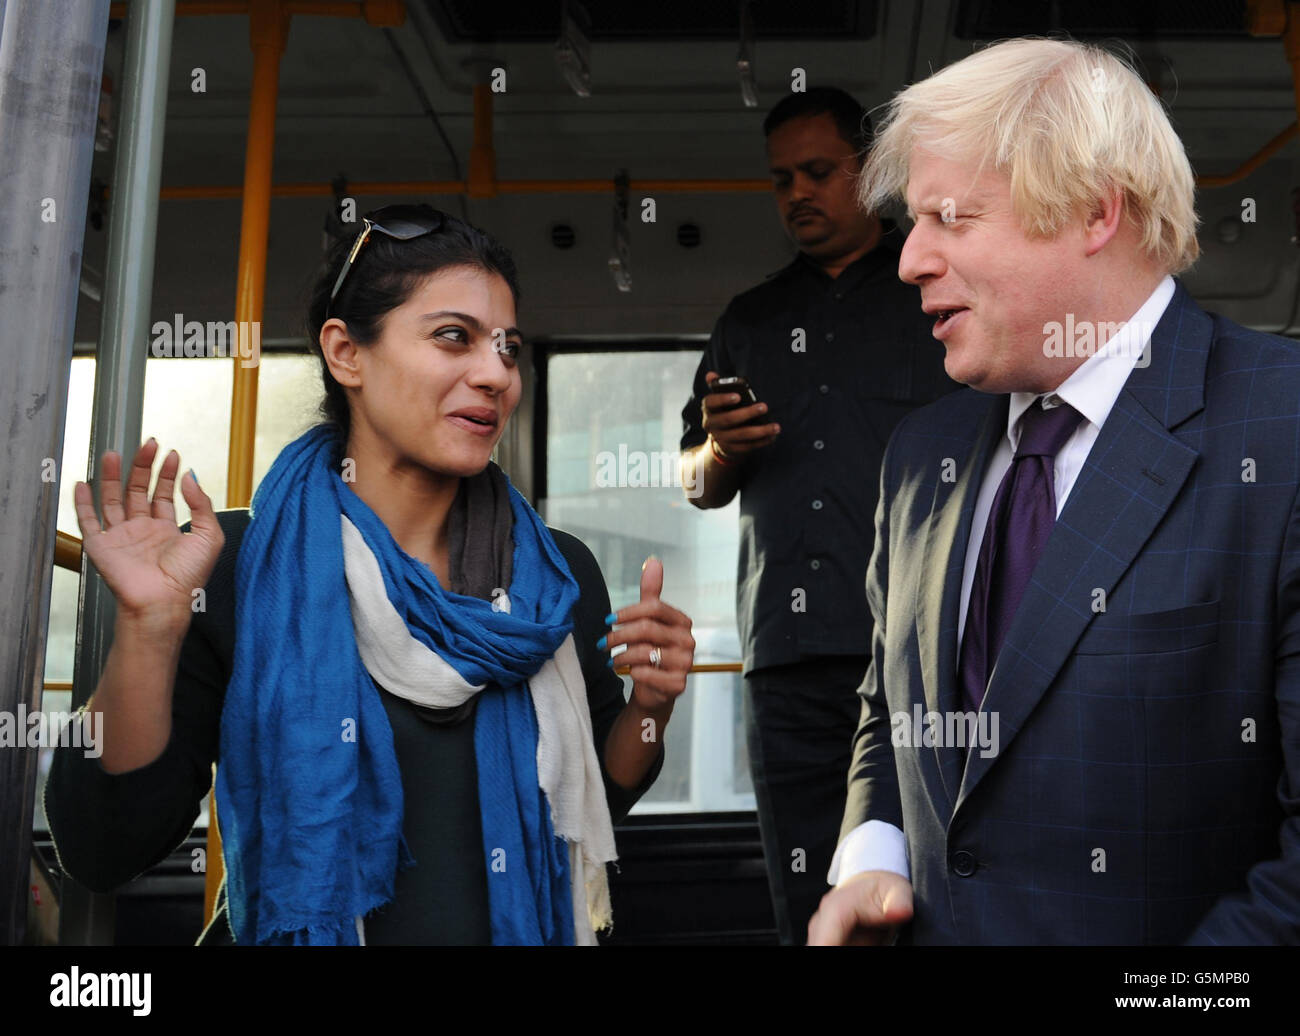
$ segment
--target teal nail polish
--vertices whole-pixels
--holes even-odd
[[[189,473],[197,485],[201,485],[198,480],[196,474],[191,467]]]
[[[600,650],[604,650],[606,646],[607,636],[602,636],[597,642],[596,646]]]
[[[608,668],[613,668],[614,664],[614,658],[612,657],[608,659],[606,664]]]
[[[605,617],[604,621],[606,625],[611,625],[615,623],[617,617],[617,613],[611,613]]]

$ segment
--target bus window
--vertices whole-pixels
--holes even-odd
[[[149,358],[147,365],[141,436],[155,436],[165,450],[179,450],[183,470],[192,467],[219,507],[226,499],[232,359],[219,357]],[[306,352],[263,352],[260,361],[256,447],[254,457],[254,484],[261,480],[280,450],[318,419],[315,410],[321,395],[318,362]],[[89,450],[95,363],[93,356],[77,355],[72,361],[62,461],[57,529],[80,538],[73,501],[74,481],[83,478]],[[45,681],[49,684],[70,684],[73,678],[79,586],[79,574],[56,567],[52,587],[46,650]],[[41,803],[53,749],[40,749],[33,829],[40,834],[49,830]],[[71,691],[47,688],[44,693],[43,712],[71,711]],[[179,492],[173,497],[179,525],[189,521],[189,509]],[[205,797],[196,827],[207,828],[209,808]]]
[[[678,470],[681,407],[688,395],[699,356],[699,345],[683,347],[539,347],[539,392],[545,392],[545,465],[536,482],[544,494],[540,511],[548,524],[574,534],[590,547],[602,568],[615,609],[638,600],[641,564],[650,553],[664,561],[664,599],[693,616],[697,664],[740,662],[734,603],[738,529],[738,502],[717,510],[699,510],[687,498]],[[665,743],[665,764],[657,781],[632,811],[638,813],[729,811],[755,808],[745,744],[740,672],[696,673],[675,710]]]

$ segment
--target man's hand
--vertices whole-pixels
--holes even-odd
[[[728,392],[711,392],[702,399],[702,427],[713,441],[718,451],[725,460],[739,459],[756,450],[767,446],[774,442],[780,431],[780,425],[775,423],[748,426],[744,423],[767,413],[767,404],[761,402],[745,407],[735,407],[741,400],[740,394]],[[721,375],[710,370],[705,376],[706,382],[710,387]]]
[[[891,871],[875,870],[855,875],[825,895],[818,909],[809,922],[807,945],[886,945],[892,942],[900,926],[913,917],[913,895],[910,881]]]

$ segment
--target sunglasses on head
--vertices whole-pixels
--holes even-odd
[[[349,253],[335,282],[326,307],[325,318],[329,319],[331,308],[361,250],[370,238],[372,233],[377,232],[399,241],[411,240],[442,229],[446,219],[445,214],[428,206],[414,205],[393,205],[376,210],[362,217],[364,225]]]

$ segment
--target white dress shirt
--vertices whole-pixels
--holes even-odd
[[[1054,478],[1057,518],[1061,512],[1103,424],[1148,343],[1176,288],[1172,277],[1166,276],[1136,313],[1043,401],[1047,410],[1064,401],[1084,417],[1055,457]],[[1018,420],[1040,397],[1032,392],[1011,392],[1006,435],[1000,439],[986,469],[976,502],[964,564],[959,610],[958,653],[964,631],[972,583],[993,500],[1003,478],[1012,463],[1019,436]],[[889,870],[911,879],[904,833],[890,822],[870,820],[853,829],[837,846],[826,880],[833,886],[865,870]]]

